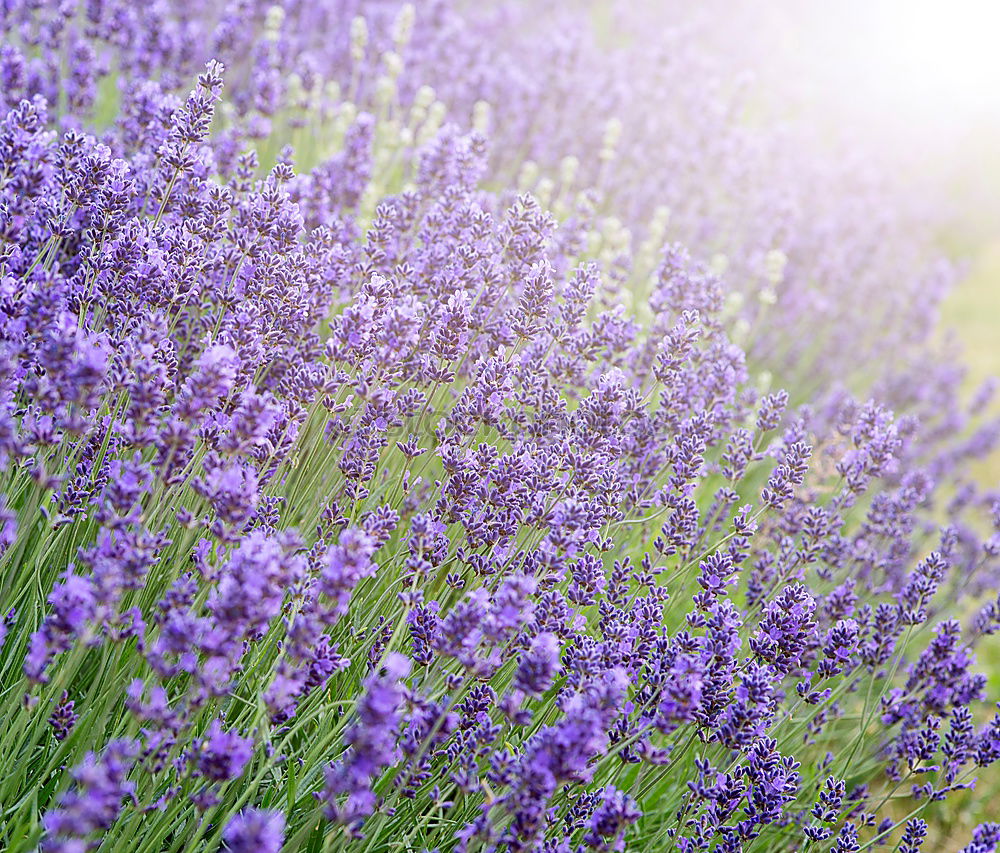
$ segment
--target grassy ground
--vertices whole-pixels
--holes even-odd
[[[974,253],[968,277],[947,300],[944,307],[944,325],[958,335],[970,371],[966,381],[969,391],[989,376],[1000,376],[1000,236],[991,241],[987,241]],[[986,487],[1000,487],[1000,454],[996,454],[983,465],[977,478]]]
[[[968,276],[946,301],[943,313],[944,327],[958,336],[964,349],[964,358],[970,370],[965,382],[969,392],[989,376],[1000,376],[1000,236],[992,240],[984,240],[979,248],[969,253],[972,261]],[[934,809],[925,817],[931,824],[931,834],[926,847],[936,850],[956,850],[968,841],[972,826],[982,821],[995,819],[995,796],[1000,790],[1000,776],[994,767],[982,774],[977,790],[952,799]],[[1000,649],[997,644],[987,643],[979,649],[980,669],[989,675],[988,695],[996,696],[1000,690]],[[978,473],[979,482],[988,487],[1000,487],[1000,453],[995,453],[991,459],[986,461]]]

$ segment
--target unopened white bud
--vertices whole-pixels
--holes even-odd
[[[322,85],[317,84],[308,92],[307,101],[307,108],[315,114],[319,115],[324,112],[325,103]]]
[[[486,100],[477,100],[473,106],[472,119],[472,126],[475,131],[484,134],[488,132],[492,110],[491,106]]]
[[[273,39],[282,28],[286,14],[284,8],[280,5],[275,4],[269,7],[265,14],[265,21],[264,25],[266,34]]]
[[[763,305],[774,305],[777,301],[777,294],[774,288],[770,286],[765,286],[758,292],[758,300]]]
[[[330,80],[324,85],[323,90],[324,97],[331,106],[340,102],[342,95],[340,84],[335,80]]]
[[[711,257],[709,264],[709,271],[714,275],[720,277],[725,273],[729,266],[729,258],[723,253],[716,253]]]
[[[587,253],[591,255],[597,254],[601,243],[601,236],[597,229],[593,228],[588,230],[586,237]]]
[[[621,228],[621,222],[617,217],[611,216],[603,218],[601,229],[603,237],[607,240],[612,240]]]
[[[725,305],[724,309],[726,314],[731,315],[736,315],[741,311],[745,303],[745,297],[743,293],[739,291],[730,291],[725,298]]]
[[[373,156],[374,174],[382,174],[394,154],[394,150],[392,144],[384,144],[375,146]],[[393,132],[393,122],[386,122],[385,129],[387,138],[394,141],[398,140],[398,135]]]
[[[766,277],[772,284],[776,285],[782,282],[788,259],[784,252],[779,249],[772,249],[766,253],[764,264]]]
[[[623,128],[620,119],[613,117],[606,122],[603,133],[602,146],[598,155],[600,160],[606,162],[612,160],[616,155],[617,151],[617,147],[621,137]]]
[[[403,61],[398,53],[392,51],[388,51],[382,55],[382,62],[387,75],[394,80],[398,79],[403,70]]]
[[[370,211],[374,209],[378,198],[379,191],[377,186],[372,183],[368,183],[362,192],[359,201],[359,208],[364,211]]]
[[[394,43],[398,49],[403,47],[409,43],[412,33],[415,20],[415,8],[412,3],[407,3],[400,7],[393,24],[392,35]]]
[[[559,171],[561,183],[566,187],[571,186],[575,180],[581,163],[577,157],[571,155],[563,158],[561,162]]]
[[[594,212],[596,208],[596,204],[595,197],[586,190],[582,190],[576,194],[574,201],[574,208],[581,216],[586,217],[591,216]]]
[[[441,101],[435,101],[431,106],[428,112],[428,122],[438,129],[442,125],[447,114],[447,107],[445,103]]]
[[[528,160],[523,163],[518,175],[518,189],[523,192],[532,189],[535,185],[538,179],[539,170],[537,165],[534,161]]]
[[[629,251],[632,244],[632,234],[631,230],[624,226],[619,233],[618,238],[620,248],[624,251]]]
[[[368,29],[366,20],[361,16],[357,16],[352,19],[350,27],[350,48],[352,60],[356,63],[363,59],[368,42]]]
[[[427,85],[422,85],[415,94],[413,103],[415,107],[418,107],[426,111],[434,102],[436,98],[436,93],[434,89]]]
[[[430,141],[437,133],[444,121],[447,111],[446,105],[440,101],[434,101],[426,111],[426,117],[423,122],[417,137],[418,144],[424,144]]]
[[[601,223],[601,232],[603,245],[609,252],[609,261],[620,253],[628,250],[631,244],[631,233],[617,217],[605,217]]]
[[[606,147],[615,148],[620,140],[623,128],[620,120],[616,117],[609,118],[605,125],[603,134],[602,145]]]
[[[339,105],[338,112],[338,119],[344,129],[351,125],[357,116],[358,111],[356,105],[351,101],[344,101]]]
[[[306,94],[301,77],[296,73],[292,72],[288,77],[287,88],[287,96],[290,102],[295,103],[301,103],[305,98]]]
[[[535,195],[540,205],[544,208],[549,206],[551,202],[554,189],[554,182],[551,178],[545,177],[538,181]]]
[[[376,81],[374,94],[376,103],[379,107],[384,107],[393,102],[396,92],[396,85],[394,79],[387,75],[380,75]]]

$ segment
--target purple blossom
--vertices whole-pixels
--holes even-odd
[[[552,633],[542,633],[533,638],[529,647],[520,658],[513,682],[515,689],[533,697],[539,697],[550,688],[559,670],[560,647],[558,638]]]
[[[83,762],[72,770],[74,787],[60,797],[58,806],[47,813],[43,821],[47,837],[43,844],[44,849],[68,851],[82,847],[96,831],[110,829],[120,812],[123,802],[134,797],[135,784],[126,779],[133,765],[138,749],[137,742],[122,740],[111,742],[99,758],[95,753],[88,753]]]
[[[320,590],[333,601],[332,615],[339,616],[346,612],[354,589],[360,581],[373,575],[377,568],[372,559],[377,546],[372,537],[363,531],[355,528],[348,528],[341,533],[338,544],[330,547],[325,557],[325,564],[320,577]]]
[[[928,830],[926,821],[920,818],[914,818],[907,821],[904,828],[903,836],[900,843],[900,849],[901,853],[919,853],[922,847],[923,842],[927,836]]]
[[[63,695],[50,716],[48,721],[53,730],[53,736],[59,741],[65,740],[80,716],[75,711],[75,701],[68,698],[68,694],[65,690]]]
[[[783,675],[794,671],[810,642],[815,628],[814,614],[816,602],[803,585],[793,585],[785,588],[774,601],[768,603],[757,630],[750,640],[750,647],[761,659],[770,663]]]
[[[195,749],[197,770],[201,775],[214,782],[223,782],[232,780],[240,776],[253,754],[253,741],[232,732],[224,731],[220,720],[214,720],[202,738],[197,742]]]
[[[1000,824],[988,822],[979,825],[973,831],[973,837],[971,843],[962,848],[961,853],[992,853],[1000,842]]]
[[[210,409],[216,405],[220,398],[230,393],[234,385],[240,362],[238,355],[230,346],[223,344],[216,344],[206,349],[200,356],[194,370],[179,393],[176,414],[183,419],[196,422],[204,417]]]
[[[226,849],[234,853],[278,853],[284,841],[285,817],[281,812],[261,809],[248,809],[233,816],[227,824],[223,834]]]
[[[624,834],[628,827],[636,822],[642,815],[636,804],[628,794],[611,787],[604,789],[603,799],[594,811],[589,822],[589,827],[585,837],[585,844],[599,850],[612,850],[621,851],[625,849]]]
[[[953,617],[996,585],[1000,499],[970,482],[971,466],[1000,443],[988,386],[963,402],[960,364],[936,342],[937,304],[959,273],[927,253],[938,215],[906,207],[868,155],[815,156],[798,122],[741,121],[759,94],[733,72],[762,49],[745,11],[624,3],[598,37],[573,4],[232,3],[211,13],[166,0],[139,11],[117,2],[7,4],[0,24],[0,426],[2,595],[12,608],[0,627],[1,651],[24,663],[3,677],[19,824],[47,849],[90,850],[106,829],[140,848],[181,832],[190,808],[218,810],[193,828],[202,844],[263,851],[371,834],[371,842],[544,851],[621,850],[645,808],[642,842],[698,851],[815,844],[855,851],[891,827],[877,799],[883,773],[922,803],[947,799],[1000,757],[1000,716],[977,725],[989,685],[974,656],[1000,626],[997,602],[982,605],[966,632]],[[71,750],[107,740],[102,727],[137,733],[69,771]],[[846,723],[874,712],[883,725],[842,749]],[[284,814],[268,807],[316,792],[325,821],[297,806]],[[929,827],[909,820],[900,849],[918,850]],[[642,798],[676,789],[681,801],[667,812]],[[993,849],[995,826],[984,824],[968,849]],[[239,779],[241,803],[263,804],[236,814],[225,784]],[[267,778],[246,773],[259,740]]]
[[[371,784],[379,772],[394,760],[396,753],[396,730],[399,724],[403,695],[400,680],[410,672],[410,662],[401,655],[392,652],[384,659],[381,671],[373,673],[367,680],[356,710],[357,720],[344,736],[348,750],[343,759],[331,765],[326,772],[323,796],[328,819],[341,823],[358,833],[361,823],[376,810],[377,801]]]
[[[67,650],[73,642],[82,638],[95,612],[95,601],[93,587],[89,579],[73,574],[67,574],[62,582],[54,587],[48,599],[51,610],[40,629],[31,635],[28,652],[24,660],[24,673],[34,681],[43,682],[48,680],[45,670],[54,655]]]

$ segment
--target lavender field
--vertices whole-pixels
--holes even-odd
[[[862,133],[834,133],[776,57],[768,72],[776,25],[749,2],[277,0],[2,0],[0,31],[0,851],[457,853],[995,851],[1000,835],[1000,509],[999,334],[1000,240],[970,192],[938,194]]]

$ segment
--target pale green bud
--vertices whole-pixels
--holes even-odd
[[[296,73],[292,72],[288,77],[287,86],[287,96],[290,102],[295,103],[299,103],[305,99],[306,94],[301,77]]]
[[[423,85],[416,92],[414,98],[414,107],[418,107],[426,111],[434,102],[436,98],[436,92],[431,86]]]
[[[384,107],[392,103],[395,97],[396,91],[396,85],[394,80],[388,75],[380,75],[376,80],[374,96],[376,104],[380,107]]]
[[[276,38],[282,27],[285,19],[286,14],[284,8],[280,5],[271,5],[266,11],[264,27],[266,35],[272,40]]]
[[[724,310],[726,314],[731,316],[740,313],[745,303],[745,297],[743,293],[738,291],[733,291],[728,293],[725,299],[725,303]]]
[[[382,62],[385,69],[386,73],[392,80],[396,80],[401,74],[403,70],[403,61],[398,53],[392,51],[388,51],[382,55]]]
[[[436,129],[442,125],[447,114],[447,107],[445,103],[441,101],[435,101],[431,106],[428,112],[428,121]]]
[[[409,2],[400,7],[393,24],[392,31],[392,35],[395,46],[399,49],[403,47],[409,43],[412,33],[415,21],[415,6]]]
[[[479,100],[474,104],[472,116],[472,126],[475,131],[484,134],[488,132],[492,109],[490,104],[484,100]]]
[[[622,123],[617,117],[611,117],[605,124],[603,136],[602,145],[606,147],[615,148],[620,140],[623,128]]]
[[[721,277],[727,270],[729,266],[729,259],[724,253],[716,253],[711,257],[709,264],[709,270],[713,275]]]
[[[786,265],[788,260],[784,252],[778,249],[772,249],[765,255],[765,273],[766,277],[772,284],[776,285],[782,282]]]
[[[550,178],[546,177],[539,180],[536,190],[536,196],[539,203],[543,208],[550,206],[555,186],[554,181]]]
[[[599,158],[603,161],[609,161],[614,159],[619,141],[621,137],[623,128],[621,121],[615,117],[611,117],[605,124],[602,141],[602,146],[599,152]]]
[[[560,164],[560,180],[563,186],[571,186],[575,180],[578,172],[580,163],[577,157],[571,155],[563,158]]]
[[[338,112],[338,120],[345,129],[352,124],[357,116],[358,110],[355,104],[350,101],[344,101],[339,105]]]
[[[528,160],[523,163],[518,176],[518,189],[522,192],[527,191],[533,188],[538,180],[539,170],[538,166],[534,161]]]
[[[368,42],[368,29],[366,20],[361,16],[356,16],[351,20],[350,31],[350,48],[352,60],[357,63],[363,59]]]
[[[335,80],[330,80],[325,83],[323,87],[323,93],[326,100],[331,104],[336,104],[340,102],[342,95],[340,84]]]

